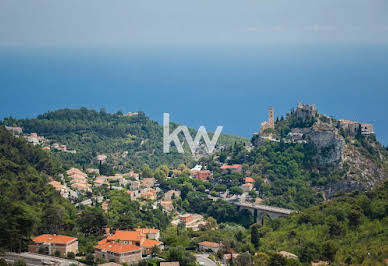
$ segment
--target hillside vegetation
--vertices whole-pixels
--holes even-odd
[[[384,260],[388,257],[388,183],[366,193],[354,192],[331,200],[290,216],[285,219],[279,219],[259,229],[259,250],[267,252],[285,250],[297,254],[301,262],[308,262],[319,259],[334,262],[334,265],[350,264],[355,265],[383,265]]]
[[[135,168],[143,168],[147,165],[154,169],[161,164],[165,164],[177,167],[181,163],[190,164],[194,161],[190,152],[186,152],[182,154],[177,153],[176,148],[172,147],[170,154],[163,153],[163,127],[156,122],[151,120],[142,112],[134,116],[125,116],[119,112],[114,114],[108,113],[103,110],[99,112],[83,108],[79,109],[64,109],[50,112],[40,115],[34,119],[27,119],[17,120],[10,118],[4,119],[4,124],[21,126],[26,133],[35,132],[47,138],[51,141],[67,145],[68,149],[72,150],[76,150],[76,154],[59,152],[54,154],[64,162],[65,166],[81,166],[93,164],[95,158],[97,154],[108,154],[108,160],[117,170]],[[222,134],[218,142],[219,146],[228,146],[238,142],[249,142],[245,138]],[[172,124],[171,132],[178,125]],[[191,134],[194,135],[193,129]]]
[[[15,251],[24,250],[31,236],[37,234],[48,232],[57,233],[62,232],[67,232],[73,230],[75,223],[75,209],[71,203],[61,197],[51,186],[47,185],[49,176],[57,176],[62,170],[59,164],[51,159],[48,154],[39,147],[35,147],[28,143],[23,139],[14,137],[2,126],[0,126],[0,239],[0,247],[8,250]]]

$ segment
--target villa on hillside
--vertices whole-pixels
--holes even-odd
[[[156,246],[162,249],[163,247],[163,243],[159,241],[160,233],[158,229],[148,228],[139,228],[134,231],[130,231],[118,230],[112,235],[110,235],[106,238],[98,242],[98,244],[95,248],[96,257],[106,258],[110,253],[114,252],[117,259],[114,261],[119,263],[124,262],[130,263],[134,263],[134,261],[138,261],[139,253],[139,247],[140,249],[140,260],[141,258],[141,254],[147,255],[151,253],[152,248]],[[113,247],[114,243],[114,250],[113,252],[110,246]],[[110,257],[111,260],[114,257]],[[126,261],[131,260],[128,262]]]
[[[212,174],[211,171],[207,170],[203,170],[193,171],[192,169],[191,174],[191,176],[197,179],[202,181],[206,181],[210,178]]]
[[[100,243],[95,247],[95,258],[102,258],[109,261],[113,261],[117,263],[122,263],[133,264],[137,263],[142,260],[142,248],[138,246],[129,244],[124,244],[117,242],[114,241],[110,242],[106,242]]]
[[[245,183],[255,183],[255,180],[251,177],[247,177],[244,179]]]
[[[63,256],[67,256],[68,252],[73,252],[74,254],[78,253],[78,242],[77,238],[64,235],[48,234],[43,234],[32,239],[33,244],[30,244],[28,247],[29,252],[34,253],[42,253],[48,255],[53,255],[57,250]]]
[[[222,165],[220,168],[221,172],[224,173],[241,173],[242,171],[242,165],[240,164],[234,164],[232,165]]]
[[[63,185],[59,182],[54,180],[54,181],[49,182],[50,185],[54,187],[55,190],[59,192],[61,196],[67,198],[68,196],[69,191],[66,186]]]
[[[209,250],[210,250],[216,254],[223,245],[220,243],[212,242],[208,241],[204,241],[199,243],[198,242],[199,249],[200,251],[204,251],[205,252]]]

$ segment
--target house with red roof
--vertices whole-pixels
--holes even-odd
[[[234,164],[232,165],[222,165],[220,168],[221,172],[224,173],[241,173],[242,171],[242,165],[240,164]]]
[[[255,180],[251,177],[245,177],[244,181],[246,182],[244,183],[255,183]]]
[[[219,249],[223,246],[221,243],[212,242],[208,241],[204,241],[199,243],[198,243],[200,252],[201,251],[203,251],[205,252],[209,250],[212,250],[212,252],[217,253]]]
[[[130,244],[124,244],[120,242],[112,241],[108,242],[99,243],[95,248],[95,258],[103,258],[108,261],[113,261],[117,263],[122,263],[133,264],[137,263],[142,260],[142,247]]]
[[[210,178],[212,174],[211,171],[207,170],[192,170],[191,173],[192,177],[196,178],[197,179],[202,181],[206,181]]]
[[[233,260],[237,259],[238,255],[239,255],[234,249],[228,248],[225,252],[223,256],[223,261],[225,265],[229,265],[227,264],[230,263],[231,260]]]
[[[150,239],[159,240],[160,236],[160,230],[152,228],[137,228],[136,231],[141,233],[141,234],[145,235],[147,239]]]
[[[73,252],[74,254],[78,253],[78,242],[77,238],[69,236],[64,235],[48,234],[43,234],[32,239],[33,243],[28,246],[29,252],[34,253],[42,253],[48,255],[53,255],[57,251],[59,251],[61,255],[66,256],[69,252]]]
[[[143,254],[150,254],[153,247],[156,246],[163,249],[163,243],[159,241],[160,233],[158,229],[146,228],[139,228],[134,231],[116,230],[115,233],[100,241],[96,247],[95,245],[95,249],[99,249],[102,247],[106,248],[105,243],[119,243],[123,245],[128,245],[140,247]],[[98,255],[102,255],[101,251]]]

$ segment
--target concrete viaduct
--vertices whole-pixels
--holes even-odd
[[[234,202],[235,205],[238,206],[240,212],[242,210],[247,210],[251,213],[253,217],[256,217],[256,222],[263,224],[263,220],[266,215],[270,217],[271,219],[275,219],[281,217],[285,217],[289,215],[293,212],[295,212],[293,210],[275,207],[267,206],[268,205],[254,204],[246,203]]]

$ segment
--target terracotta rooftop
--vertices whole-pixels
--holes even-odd
[[[245,179],[245,183],[253,183],[256,181],[251,177],[246,177]]]
[[[224,165],[219,168],[223,169],[235,169],[241,167],[241,165],[239,164],[235,164],[231,165]]]
[[[143,247],[149,248],[152,247],[160,245],[162,242],[155,240],[151,239],[147,239],[140,245]]]
[[[131,251],[140,250],[141,250],[141,247],[135,245],[116,243],[118,242],[105,242],[107,243],[99,244],[96,246],[95,247],[103,250],[112,252],[117,253],[123,253]]]
[[[53,186],[53,187],[57,189],[64,188],[64,184],[63,186],[60,182],[56,181],[52,181],[48,183]]]
[[[141,241],[142,239],[142,237],[140,233],[136,231],[125,231],[117,230],[114,235],[108,237],[107,240],[115,240],[119,239],[123,241]]]
[[[75,240],[78,238],[63,235],[43,234],[32,239],[33,242],[40,243],[67,243],[71,241]]]

